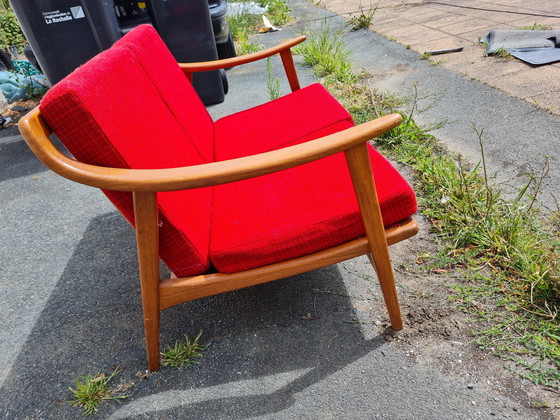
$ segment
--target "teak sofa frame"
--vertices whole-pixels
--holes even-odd
[[[282,149],[256,155],[191,167],[145,170],[100,167],[79,162],[59,151],[49,138],[52,132],[42,117],[37,107],[20,120],[19,124],[23,137],[37,157],[54,172],[75,182],[103,189],[132,192],[133,197],[143,310],[149,371],[157,371],[160,367],[160,311],[180,303],[295,275],[367,254],[378,276],[393,330],[401,330],[403,326],[389,253],[388,246],[415,235],[418,230],[416,222],[410,217],[388,228],[384,228],[366,144],[370,140],[398,125],[401,120],[400,114],[389,115],[322,138]],[[286,169],[326,157],[339,152],[345,153],[365,228],[366,236],[313,254],[233,274],[211,273],[191,277],[159,279],[159,250],[157,192],[209,187],[259,176]],[[302,36],[272,48],[245,56],[204,63],[178,64],[191,81],[193,72],[221,69],[251,62],[280,53],[292,92],[300,88],[290,48],[306,39]]]

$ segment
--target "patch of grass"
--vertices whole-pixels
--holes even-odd
[[[101,404],[105,401],[122,399],[128,397],[128,395],[118,395],[121,389],[109,387],[109,382],[114,378],[118,371],[117,367],[110,376],[106,376],[104,372],[101,372],[96,375],[87,375],[77,380],[76,388],[69,388],[73,395],[73,399],[70,400],[70,404],[83,409],[85,414],[89,416],[96,412]]]
[[[282,26],[291,21],[292,20],[291,9],[285,0],[260,0],[259,4],[264,7],[267,7],[267,11],[266,15],[272,24],[276,26]]]
[[[511,52],[507,51],[504,47],[500,47],[494,51],[493,55],[502,58],[510,59],[512,56]]]
[[[559,280],[557,262],[560,258],[559,236],[543,226],[534,203],[540,189],[540,184],[548,172],[548,164],[546,160],[542,174],[531,177],[513,201],[503,198],[501,192],[491,186],[491,177],[484,162],[483,131],[472,127],[481,147],[482,160],[478,165],[470,166],[459,157],[440,152],[434,139],[417,126],[408,115],[396,130],[378,140],[395,158],[412,166],[417,176],[416,190],[424,213],[431,221],[433,231],[444,240],[444,246],[426,267],[433,271],[436,267],[459,270],[464,281],[454,287],[455,293],[452,299],[475,318],[475,341],[480,347],[490,349],[499,356],[516,364],[512,368],[535,383],[560,389],[560,376],[556,373],[560,367],[560,326],[557,321]]]
[[[251,42],[249,38],[250,34],[256,32],[259,25],[260,19],[259,15],[255,15],[244,12],[228,17],[228,22],[234,41],[237,55],[243,55],[258,51],[262,48],[259,45]]]
[[[243,12],[228,16],[228,22],[235,44],[237,55],[243,55],[255,52],[262,49],[262,45],[251,42],[250,38],[252,34],[257,33],[262,24],[261,16],[243,11]],[[291,10],[285,0],[260,0],[257,5],[267,8],[266,16],[274,26],[281,26],[286,24],[292,19]],[[241,0],[241,2],[247,2],[250,0]]]
[[[541,24],[540,24],[536,22],[531,25],[518,27],[518,29],[523,30],[551,30],[553,29],[551,25]]]
[[[307,35],[308,37],[307,41],[294,48],[294,52],[302,56],[305,64],[312,67],[317,76],[324,77],[329,81],[333,81],[345,83],[355,83],[358,79],[352,68],[348,60],[349,52],[345,48],[344,43],[340,36],[341,32],[332,32],[328,24],[323,22],[318,30],[310,30]]]
[[[425,52],[421,54],[420,57],[421,60],[427,60],[433,55],[429,52]]]
[[[551,114],[554,114],[554,111],[552,107],[550,106],[545,106],[539,103],[534,97],[530,97],[531,100],[535,106],[546,111],[547,112]]]
[[[202,352],[208,348],[209,344],[202,345],[198,342],[203,332],[199,332],[199,334],[191,341],[186,334],[184,341],[176,341],[174,345],[166,348],[162,353],[162,362],[165,366],[169,366],[175,368],[179,368],[185,366],[189,366],[200,362],[196,359],[202,357]]]
[[[379,2],[374,8],[370,3],[370,8],[365,11],[361,5],[360,6],[359,14],[353,16],[348,20],[352,28],[352,31],[356,31],[362,29],[368,29],[372,23],[374,17],[378,7]]]

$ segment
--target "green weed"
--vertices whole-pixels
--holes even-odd
[[[523,30],[552,30],[552,26],[544,24],[540,24],[536,22],[531,25],[518,27],[518,29]]]
[[[360,6],[359,14],[352,16],[349,20],[349,22],[352,27],[352,31],[356,31],[362,29],[368,29],[372,23],[374,17],[378,7],[379,2],[374,8],[370,4],[370,9],[366,10],[365,11],[361,5]]]
[[[276,26],[281,26],[287,23],[292,20],[291,9],[285,0],[260,0],[259,4],[264,7],[267,7],[267,11],[266,15],[272,24]]]
[[[266,61],[267,83],[267,88],[269,95],[270,100],[275,100],[281,96],[280,87],[280,82],[278,78],[274,78],[272,74],[272,67],[270,57],[268,57]]]
[[[501,47],[497,49],[492,54],[498,57],[508,59],[512,57],[512,56],[511,52],[507,51],[504,47]]]
[[[101,404],[105,401],[122,399],[128,397],[128,395],[116,395],[120,392],[118,388],[110,388],[109,383],[115,376],[118,371],[117,367],[111,375],[107,376],[102,372],[93,376],[89,374],[77,380],[76,388],[69,388],[73,395],[73,399],[69,402],[72,405],[83,409],[85,414],[89,416],[96,412]]]
[[[327,78],[328,80],[346,83],[355,83],[358,79],[352,68],[348,60],[349,51],[346,50],[342,39],[340,39],[340,32],[333,33],[330,28],[326,23],[322,23],[318,30],[310,30],[308,33],[308,40],[294,48],[294,52],[302,56],[305,64],[312,67],[314,71],[318,76]]]
[[[174,345],[166,348],[162,353],[162,363],[166,366],[170,366],[174,368],[178,368],[185,365],[187,366],[200,363],[195,358],[202,358],[202,352],[208,348],[209,344],[202,345],[198,342],[203,332],[200,332],[192,341],[185,335],[184,341],[176,341]]]
[[[26,41],[14,12],[10,8],[6,8],[0,12],[0,48],[6,49],[11,46],[16,46],[21,54],[26,43]]]
[[[250,38],[251,34],[257,33],[262,24],[261,16],[245,12],[234,14],[228,17],[228,22],[235,44],[237,55],[243,55],[255,52],[262,49],[261,45],[251,42]],[[258,4],[263,7],[267,7],[268,10],[266,15],[273,25],[277,26],[281,26],[292,20],[291,11],[285,0],[261,0]]]
[[[250,34],[255,32],[258,27],[260,20],[259,16],[244,12],[228,17],[228,22],[235,44],[237,55],[243,55],[258,51],[261,49],[259,45],[250,42],[249,38]]]

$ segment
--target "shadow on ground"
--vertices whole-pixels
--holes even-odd
[[[359,358],[381,344],[381,337],[366,341],[358,326],[344,321],[350,318],[352,308],[348,297],[314,292],[317,288],[345,295],[346,289],[336,266],[271,283],[183,304],[162,312],[162,346],[169,345],[186,334],[192,337],[199,331],[203,331],[203,340],[211,340],[211,344],[199,365],[178,370],[165,367],[147,379],[141,379],[135,374],[146,369],[141,304],[136,264],[134,232],[118,213],[108,213],[92,220],[15,363],[0,393],[1,418],[76,418],[80,411],[68,404],[69,386],[75,386],[77,377],[120,368],[119,380],[133,385],[128,399],[104,404],[98,414],[120,418],[141,415],[145,418],[181,417],[188,418],[235,416],[249,417],[282,410],[292,404],[294,394],[308,387]]]
[[[23,140],[5,144],[0,144],[0,182],[6,181],[17,178],[37,174],[48,170],[33,154],[29,148]]]

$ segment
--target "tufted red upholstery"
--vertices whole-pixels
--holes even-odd
[[[140,65],[131,51],[122,47],[116,47],[104,52],[87,63],[51,89],[45,96],[40,106],[41,112],[47,122],[76,159],[88,163],[103,166],[144,169],[197,165],[205,162],[193,145],[160,93],[159,89]],[[212,191],[208,189],[187,191],[158,193],[161,230],[160,240],[161,256],[171,270],[187,275],[203,273],[209,266],[209,241]],[[133,223],[131,193],[104,191],[119,210]],[[166,65],[177,67],[175,63],[162,60],[160,66],[164,75]],[[175,84],[188,83],[187,78],[175,79]]]
[[[214,124],[205,107],[191,84],[187,81],[186,77],[177,65],[174,58],[152,26],[142,25],[115,43],[116,47],[122,46],[130,49],[158,91],[169,110],[190,141],[198,151],[204,161],[209,162],[213,160],[213,136]]]
[[[41,102],[41,112],[48,124],[78,160],[97,165],[128,168],[158,168],[197,165],[216,160],[225,160],[276,149],[327,135],[353,126],[352,118],[322,86],[315,84],[272,102],[220,119],[214,124],[192,88],[167,49],[151,27],[141,26],[132,31],[112,48],[91,60],[50,90]],[[211,263],[220,271],[229,273],[261,266],[314,252],[364,235],[364,230],[343,154],[339,154],[313,163],[261,177],[211,188],[174,192],[158,193],[160,220],[160,257],[178,277],[199,274],[208,270]],[[415,197],[410,187],[385,158],[371,148],[370,152],[385,226],[412,215],[416,209]],[[104,191],[117,207],[133,224],[131,194],[122,192]]]

